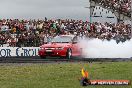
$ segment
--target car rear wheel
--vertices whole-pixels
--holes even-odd
[[[80,48],[80,53],[79,58],[83,58],[83,50],[84,49]]]
[[[72,57],[72,50],[70,49],[68,49],[66,55],[66,59],[71,59]]]

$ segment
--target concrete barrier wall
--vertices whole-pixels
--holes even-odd
[[[0,47],[0,57],[22,57],[20,56],[25,57],[34,56],[38,56],[38,53],[39,47]]]

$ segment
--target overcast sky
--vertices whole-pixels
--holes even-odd
[[[76,19],[89,20],[89,9],[84,7],[89,7],[89,0],[0,0],[0,18],[15,18],[24,19],[22,18],[27,19],[32,19],[36,18],[35,19],[39,18],[40,19],[46,17],[51,19],[52,17],[52,19],[61,18],[65,19],[68,18]],[[106,21],[106,20],[103,19],[105,18],[93,18],[93,20],[97,21],[101,19],[102,21]],[[110,19],[108,20],[107,21],[113,21],[116,22],[116,19]],[[112,16],[111,13],[110,15]],[[97,12],[99,12],[98,10]]]

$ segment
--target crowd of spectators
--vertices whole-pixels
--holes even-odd
[[[117,11],[121,13],[125,14],[130,17],[131,15],[131,0],[93,0],[91,1],[95,1],[107,8],[110,8],[114,10],[115,11]]]
[[[118,23],[119,24],[111,23],[103,23],[97,22],[91,23],[87,21],[77,20],[69,19],[61,20],[63,19],[49,20],[46,18],[43,20],[28,20],[10,19],[1,19],[0,22],[0,46],[3,46],[4,44],[8,44],[8,46],[15,47],[23,47],[21,46],[28,47],[37,47],[43,44],[48,42],[57,35],[66,34],[73,34],[81,37],[84,36],[90,38],[98,38],[104,40],[106,39],[109,40],[113,39],[117,41],[117,43],[121,41],[123,42],[131,38],[131,26],[130,24]]]

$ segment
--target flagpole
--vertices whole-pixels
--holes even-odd
[[[92,18],[92,14],[93,6],[91,4],[92,0],[89,0],[90,6],[89,7],[85,7],[85,8],[89,8],[90,12],[89,18],[90,26],[90,30],[91,30]]]
[[[131,1],[131,39],[132,37],[132,0]]]
[[[91,8],[91,1],[90,4],[90,29],[91,31],[91,27],[92,17],[91,19],[92,15],[91,17],[92,11],[91,10],[92,6]]]
[[[94,10],[95,6],[95,2],[93,0],[89,0],[90,4],[90,30],[91,30],[92,18],[92,14]]]

